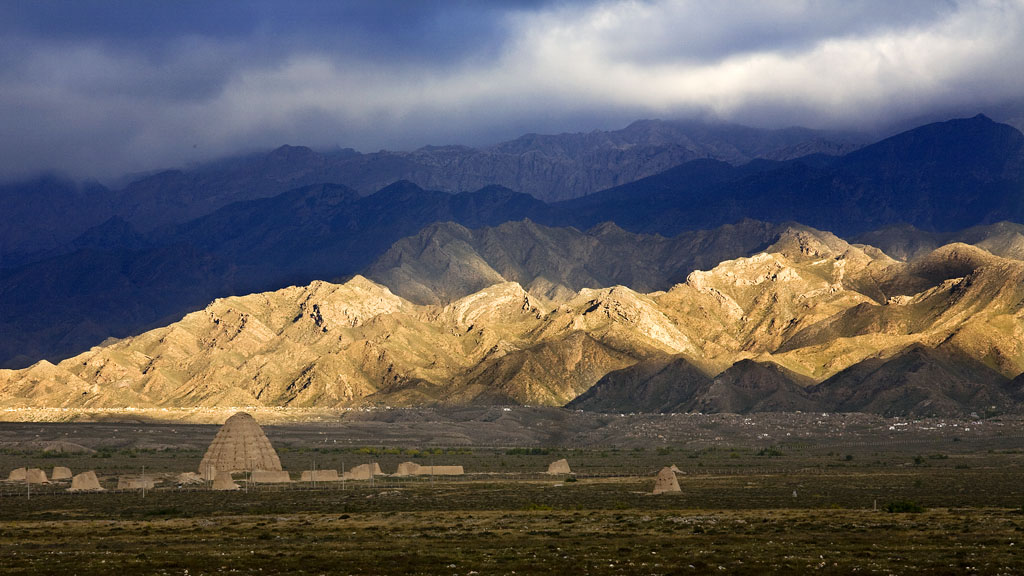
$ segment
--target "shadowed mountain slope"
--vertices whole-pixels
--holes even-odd
[[[888,227],[859,235],[853,240],[877,247],[889,255],[900,260],[909,261],[923,257],[941,246],[952,243],[962,243],[974,245],[998,256],[1020,260],[1024,260],[1024,224],[1003,221],[989,225],[977,226],[950,233],[925,232],[909,225]]]
[[[635,232],[673,234],[686,229],[709,228],[745,217],[772,222],[795,221],[842,235],[852,235],[894,224],[906,223],[925,230],[945,232],[1006,220],[1024,223],[1024,135],[1014,128],[981,116],[936,123],[905,132],[838,158],[826,159],[812,157],[777,163],[758,161],[739,168],[709,160],[689,164],[598,194],[557,204],[564,219],[583,229],[601,221],[614,220],[622,227]]]
[[[818,409],[818,405],[809,398],[805,387],[813,382],[809,379],[793,373],[771,362],[762,363],[747,359],[741,360],[714,378],[706,390],[701,391],[685,405],[687,410],[706,413],[725,412],[734,413],[812,411]]]
[[[665,358],[658,357],[643,361],[623,369],[609,372],[588,390],[567,404],[566,408],[600,412],[653,412],[668,413],[678,411],[686,411],[685,407],[690,404],[695,396],[709,387],[711,380],[705,373],[683,357]]]
[[[683,233],[673,238],[629,233],[609,222],[584,232],[571,228],[552,228],[529,221],[509,222],[497,226],[472,230],[453,223],[444,223],[428,226],[415,236],[400,240],[365,270],[366,276],[388,286],[397,294],[418,303],[446,303],[498,282],[511,281],[521,284],[532,294],[556,301],[568,300],[583,288],[602,288],[621,284],[640,292],[665,290],[682,281],[695,269],[712,267],[723,260],[750,255],[775,241],[786,227],[747,220],[712,230]]]
[[[740,360],[713,379],[684,358],[678,357],[667,359],[659,358],[641,362],[627,368],[609,373],[590,389],[565,406],[570,408],[602,412],[691,412],[714,413],[725,412],[740,413],[778,411],[811,411],[820,409],[820,405],[810,398],[806,387],[814,382],[809,379],[793,373],[771,362],[758,362],[747,359]]]
[[[915,345],[887,359],[878,358],[868,359],[841,372],[812,389],[812,396],[833,412],[870,412],[891,416],[966,416],[969,412],[986,413],[1002,412],[1014,407],[1014,403],[1005,393],[1007,378],[969,358],[955,356],[919,345]]]

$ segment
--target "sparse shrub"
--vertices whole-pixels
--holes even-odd
[[[157,508],[143,511],[143,516],[178,516],[182,515],[182,511],[178,508],[174,507],[165,507],[161,508]]]
[[[577,479],[574,477],[570,476],[565,479],[564,482],[568,483],[573,482],[577,482]]]
[[[923,506],[916,502],[908,500],[901,500],[887,503],[883,509],[888,513],[921,513],[927,510]]]
[[[851,454],[847,454],[844,459],[846,460],[844,461],[852,461],[854,458],[855,457]]]
[[[775,446],[773,445],[760,449],[756,454],[757,456],[764,457],[780,457],[784,454]]]

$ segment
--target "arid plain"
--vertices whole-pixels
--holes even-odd
[[[858,414],[728,414],[602,415],[560,409],[491,407],[487,408],[323,411],[316,422],[288,422],[285,411],[254,411],[294,482],[286,485],[245,484],[235,492],[212,492],[207,484],[178,485],[178,473],[195,470],[218,428],[212,424],[154,422],[142,411],[131,421],[114,421],[0,424],[0,474],[21,466],[97,471],[106,492],[72,494],[63,482],[39,486],[5,482],[0,489],[0,548],[6,573],[185,573],[517,574],[578,572],[586,574],[773,573],[1016,573],[1024,568],[1018,549],[1024,529],[1024,419],[1012,416],[984,419],[900,419]],[[375,477],[369,481],[297,482],[302,469],[345,469],[377,461],[386,475],[405,460],[427,465],[463,465],[467,474],[457,477]],[[656,472],[669,464],[679,467],[680,494],[651,495]],[[115,490],[119,476],[143,473],[163,480],[150,490]],[[566,457],[573,474],[546,475],[549,462]],[[211,412],[201,417],[221,422],[228,414]]]

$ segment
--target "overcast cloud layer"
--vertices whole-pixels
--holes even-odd
[[[709,117],[759,126],[803,125],[813,127],[871,130],[892,122],[954,110],[975,113],[1024,99],[1024,0],[937,1],[661,0],[626,2],[406,2],[377,0],[370,2],[0,2],[0,178],[22,177],[42,170],[57,170],[78,178],[109,178],[128,172],[180,165],[287,143],[362,150],[409,149],[429,144],[489,144],[530,132],[548,133],[618,128],[637,118]]]

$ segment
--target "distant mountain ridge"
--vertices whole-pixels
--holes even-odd
[[[680,231],[707,228],[745,218],[773,222],[794,221],[848,237],[895,224],[909,224],[926,231],[947,232],[1001,221],[1024,222],[1024,134],[1012,127],[979,116],[927,125],[886,139],[837,158],[808,157],[782,162],[757,161],[738,167],[711,160],[697,161],[612,189],[554,205],[562,220],[583,229],[608,219],[633,232],[673,235]]]
[[[383,151],[363,154],[348,149],[320,153],[303,146],[284,145],[269,152],[211,162],[194,168],[165,170],[134,179],[121,188],[111,190],[97,184],[81,185],[52,177],[0,187],[0,210],[12,218],[0,226],[0,267],[30,263],[39,253],[56,248],[115,215],[131,223],[136,230],[147,232],[202,217],[230,204],[271,197],[297,188],[328,183],[346,186],[365,196],[404,179],[422,188],[456,193],[475,191],[494,184],[549,201],[578,197],[648,176],[696,158],[712,158],[739,165],[754,158],[786,159],[813,153],[840,154],[848,152],[864,144],[859,136],[794,128],[778,130],[755,129],[738,125],[644,119],[620,130],[551,135],[530,134],[485,149],[462,146],[429,146],[410,152]]]
[[[612,223],[604,223],[584,232],[571,228],[553,228],[526,220],[473,230],[450,222],[429,225],[414,236],[399,240],[363,272],[367,277],[389,287],[394,293],[419,304],[446,304],[493,284],[511,281],[521,285],[532,294],[556,302],[565,301],[583,289],[623,285],[640,292],[666,290],[683,281],[692,270],[712,267],[724,260],[753,254],[776,240],[787,227],[749,220],[704,231],[685,232],[670,238],[629,233]]]

